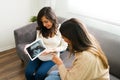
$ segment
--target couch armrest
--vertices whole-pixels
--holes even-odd
[[[26,65],[29,60],[29,58],[24,52],[24,47],[25,45],[30,43],[34,41],[36,38],[36,30],[37,24],[36,23],[33,23],[29,24],[14,30],[14,35],[16,47],[17,54],[21,60],[21,61],[26,63]]]
[[[32,23],[27,25],[26,25],[22,27],[15,30],[14,29],[14,34],[16,46],[19,44],[26,43],[30,43],[35,40],[36,36],[36,30],[37,24],[36,23]]]

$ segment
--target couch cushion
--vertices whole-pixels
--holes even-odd
[[[26,53],[25,55],[24,48],[27,43],[22,43],[24,44],[20,44],[16,47],[20,47],[15,49],[17,49],[17,52],[21,53],[19,54],[18,54],[21,58],[24,62],[25,60],[25,64],[27,64],[28,63],[30,59]]]
[[[110,68],[110,73],[115,76],[119,78],[120,78],[120,64],[119,60],[120,54],[120,36],[114,34],[104,31],[102,31],[102,30],[90,27],[88,27],[89,31],[96,37],[100,44],[102,48],[105,53],[105,54],[107,57],[109,62]]]
[[[112,75],[110,75],[110,80],[120,80],[120,79]]]

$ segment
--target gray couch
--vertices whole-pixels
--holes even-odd
[[[90,27],[88,27],[89,31],[96,37],[100,44],[108,59],[110,67],[111,79],[112,80],[120,80],[120,64],[119,59],[120,61],[119,57],[120,59],[120,51],[119,53],[120,47],[120,36],[114,34],[104,31],[94,28]]]
[[[108,32],[107,32],[97,29],[90,27],[88,27],[88,29],[97,39],[100,43],[100,44],[108,59],[110,67],[111,80],[120,80],[120,64],[119,60],[120,54],[119,50],[120,48],[120,36],[115,35]],[[26,65],[30,59],[29,58],[24,52],[23,49],[25,45],[26,44],[30,43],[35,40],[36,36],[35,37],[36,33],[36,29],[37,25],[36,22],[29,24],[19,28],[15,30],[14,29],[14,34],[16,46],[17,53],[22,62],[24,62]],[[68,53],[66,50],[65,52],[61,54],[61,58],[62,58],[66,66],[70,66],[71,64],[72,59],[73,61],[73,57],[69,59],[67,58],[69,57],[65,57],[69,54]],[[58,19],[59,23],[65,22],[63,21],[67,19],[59,17],[58,17]],[[55,66],[49,71],[54,70],[57,68]]]

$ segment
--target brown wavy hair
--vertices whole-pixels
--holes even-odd
[[[46,38],[51,37],[57,33],[57,31],[58,23],[57,18],[54,12],[51,7],[43,7],[39,12],[37,16],[37,21],[38,25],[37,30],[40,30],[40,34],[44,35],[42,36]],[[51,21],[53,25],[52,28],[48,29],[45,27],[44,26],[41,20],[41,19],[44,15],[47,19]]]

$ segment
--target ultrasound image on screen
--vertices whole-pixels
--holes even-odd
[[[36,42],[27,48],[27,50],[33,60],[34,56],[35,57],[44,50],[45,50],[45,46],[40,42],[42,41],[38,41]]]

